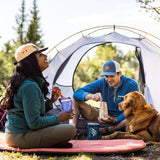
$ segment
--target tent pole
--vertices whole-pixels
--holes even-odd
[[[92,33],[96,32],[100,30],[106,29],[113,28],[115,32],[115,28],[120,29],[126,30],[142,36],[141,34],[136,32],[136,31],[140,32],[144,34],[144,33],[154,38],[155,38],[155,39],[160,41],[160,38],[158,38],[155,36],[142,30],[131,27],[116,25],[104,25],[100,26],[97,26],[85,29],[75,33],[69,36],[60,42],[52,48],[51,49],[47,54],[48,54],[54,49],[65,41],[71,38],[76,35],[80,34],[80,33],[84,36],[82,33],[83,31],[83,33],[90,30],[95,30],[86,35],[90,35]],[[151,42],[155,45],[159,47],[159,46],[155,44],[155,43],[150,40],[150,42]],[[145,38],[147,39],[146,36]]]

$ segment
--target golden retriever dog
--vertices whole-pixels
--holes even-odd
[[[124,100],[120,103],[119,104],[119,109],[124,112],[124,114],[126,118],[126,132],[115,132],[109,135],[103,136],[102,135],[102,139],[141,139],[147,142],[151,141],[156,143],[159,144],[160,138],[160,116],[155,108],[154,109],[152,105],[146,103],[146,101],[143,95],[140,93],[136,91],[129,93],[124,96]]]

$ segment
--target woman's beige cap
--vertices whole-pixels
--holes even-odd
[[[19,62],[25,58],[27,57],[34,52],[40,52],[44,51],[48,49],[48,47],[46,48],[40,48],[37,46],[31,43],[27,43],[27,44],[22,45],[16,50],[15,54],[15,58],[17,62]]]

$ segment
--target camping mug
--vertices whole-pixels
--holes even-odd
[[[59,98],[59,100],[61,104],[63,112],[66,112],[72,109],[72,102],[71,98]]]
[[[88,123],[88,140],[98,140],[99,138],[99,123]]]

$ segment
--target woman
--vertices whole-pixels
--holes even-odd
[[[61,124],[61,122],[71,119],[73,117],[72,110],[65,112],[61,112],[59,115],[45,116],[46,112],[52,109],[52,103],[58,99],[58,95],[57,92],[52,92],[52,99],[47,99],[46,97],[48,93],[48,83],[45,79],[42,73],[48,66],[47,56],[41,53],[49,48],[45,48],[41,49],[32,43],[28,43],[19,47],[15,53],[16,65],[12,76],[7,87],[6,94],[1,103],[4,108],[7,109],[7,119],[5,133],[6,131],[6,140],[8,145],[13,147],[26,148],[31,148],[54,147],[71,147],[72,145],[68,143],[76,134],[76,129],[72,125],[68,124]]]

